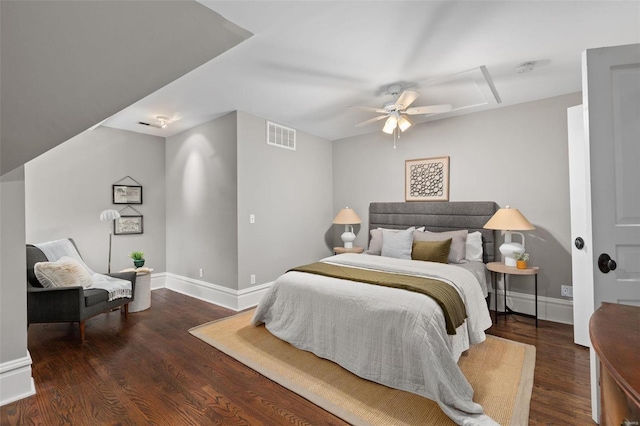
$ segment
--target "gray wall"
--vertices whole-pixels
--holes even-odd
[[[266,120],[237,111],[167,139],[166,145],[167,213],[167,259],[169,272],[237,290],[251,288],[250,275],[256,275],[256,285],[272,281],[290,267],[314,261],[330,254],[324,243],[324,237],[332,218],[332,146],[330,141],[298,132],[296,152],[266,145]],[[249,224],[249,214],[256,216],[255,224]],[[204,276],[198,276],[201,268]]]
[[[3,176],[0,185],[0,260],[1,264],[0,273],[0,364],[27,356],[27,342],[26,281],[25,271],[26,255],[24,248],[25,218],[25,196],[24,167],[19,167],[13,171]]]
[[[111,192],[112,184],[129,175],[143,186],[143,204],[132,206],[144,216],[144,234],[113,236],[112,272],[133,266],[128,254],[135,250],[145,251],[146,266],[154,268],[154,272],[166,271],[165,179],[164,166],[165,159],[164,138],[98,126],[95,130],[87,131],[52,149],[26,164],[25,169],[26,193],[26,239],[28,244],[69,237],[74,238],[86,263],[97,272],[106,272],[108,260],[108,235],[111,223],[99,221],[99,213],[105,209],[122,210],[126,205],[113,205]],[[121,213],[135,213],[128,208]],[[128,180],[122,183],[133,183]]]
[[[226,20],[210,9],[195,1],[0,1],[2,46],[1,53],[2,94],[0,119],[2,126],[0,137],[3,151],[0,165],[2,175],[107,118],[208,61],[251,36],[249,32]]]
[[[237,147],[236,112],[225,116],[166,139],[166,153],[167,271],[177,274],[237,290],[238,245],[237,240]],[[203,277],[199,277],[199,269],[203,269]]]
[[[333,198],[336,208],[348,205],[356,210],[363,222],[355,244],[367,247],[368,204],[375,201],[404,201],[404,162],[408,159],[450,156],[450,201],[495,201],[502,207],[509,205],[520,210],[537,229],[526,233],[526,249],[531,255],[531,264],[542,267],[539,277],[539,295],[560,299],[560,285],[571,285],[568,149],[567,137],[566,108],[582,103],[581,93],[566,95],[508,107],[416,125],[403,134],[394,151],[392,137],[381,132],[334,141],[333,146]],[[531,278],[514,277],[510,282],[510,290],[525,293],[533,293]]]
[[[256,274],[256,284],[272,281],[289,268],[302,264],[313,262],[331,254],[325,243],[325,234],[330,227],[333,218],[332,201],[332,142],[297,131],[297,147],[295,151],[272,146],[266,144],[266,120],[238,111],[238,213],[239,289],[250,287],[250,275]],[[249,224],[249,214],[255,214],[255,224]]]

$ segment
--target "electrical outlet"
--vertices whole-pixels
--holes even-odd
[[[561,296],[566,297],[573,297],[573,290],[572,286],[562,285],[561,288]]]
[[[256,275],[254,274],[253,273],[250,277],[250,284],[255,284],[256,282]]]
[[[199,270],[199,277],[201,277],[202,279],[203,275],[203,270],[201,267]]]

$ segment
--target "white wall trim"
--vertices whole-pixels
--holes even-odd
[[[542,296],[538,296],[538,319],[567,324],[573,324],[573,304],[572,300],[559,299]],[[534,307],[535,299],[534,295],[514,292],[509,291],[507,295],[507,303],[512,310],[519,312],[533,314],[536,312]],[[504,290],[498,289],[498,311],[504,311]],[[490,309],[494,309],[494,294],[492,293],[490,305]]]
[[[5,405],[36,394],[34,381],[31,375],[31,370],[32,360],[28,351],[26,356],[21,358],[4,362],[0,364],[0,406]]]
[[[238,300],[237,302],[238,310],[243,310],[257,305],[261,300],[266,292],[273,284],[273,282],[269,282],[238,291]]]
[[[211,283],[186,277],[171,273],[165,272],[166,273],[153,274],[151,278],[152,286],[152,290],[164,288],[236,311],[240,311],[257,305],[273,282],[269,282],[241,290],[232,289]]]
[[[166,284],[166,274],[167,273],[163,272],[161,273],[151,274],[150,280],[151,284],[151,290],[162,289],[160,288],[165,288]]]

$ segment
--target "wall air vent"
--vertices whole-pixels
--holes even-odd
[[[267,139],[266,144],[292,150],[296,150],[296,130],[268,121],[267,122]]]

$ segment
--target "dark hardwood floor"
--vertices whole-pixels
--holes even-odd
[[[35,324],[29,328],[28,347],[33,360],[33,374],[38,394],[0,408],[0,425],[137,425],[146,424],[169,425],[204,425],[215,424],[234,425],[279,424],[344,425],[343,421],[260,375],[189,334],[187,330],[194,326],[231,315],[232,311],[167,290],[152,291],[152,309],[130,314],[128,320],[117,310],[86,321],[86,342],[80,342],[77,324]],[[489,330],[491,334],[537,346],[537,359],[529,425],[578,425],[593,424],[590,416],[589,351],[573,344],[571,326],[541,321],[538,329],[526,318],[511,317]]]
[[[488,330],[489,334],[536,346],[536,363],[529,421],[529,425],[596,425],[591,418],[590,371],[589,349],[573,343],[573,326],[546,321],[540,321],[537,330],[533,319],[510,315],[505,322],[504,316],[499,317],[499,323]]]

